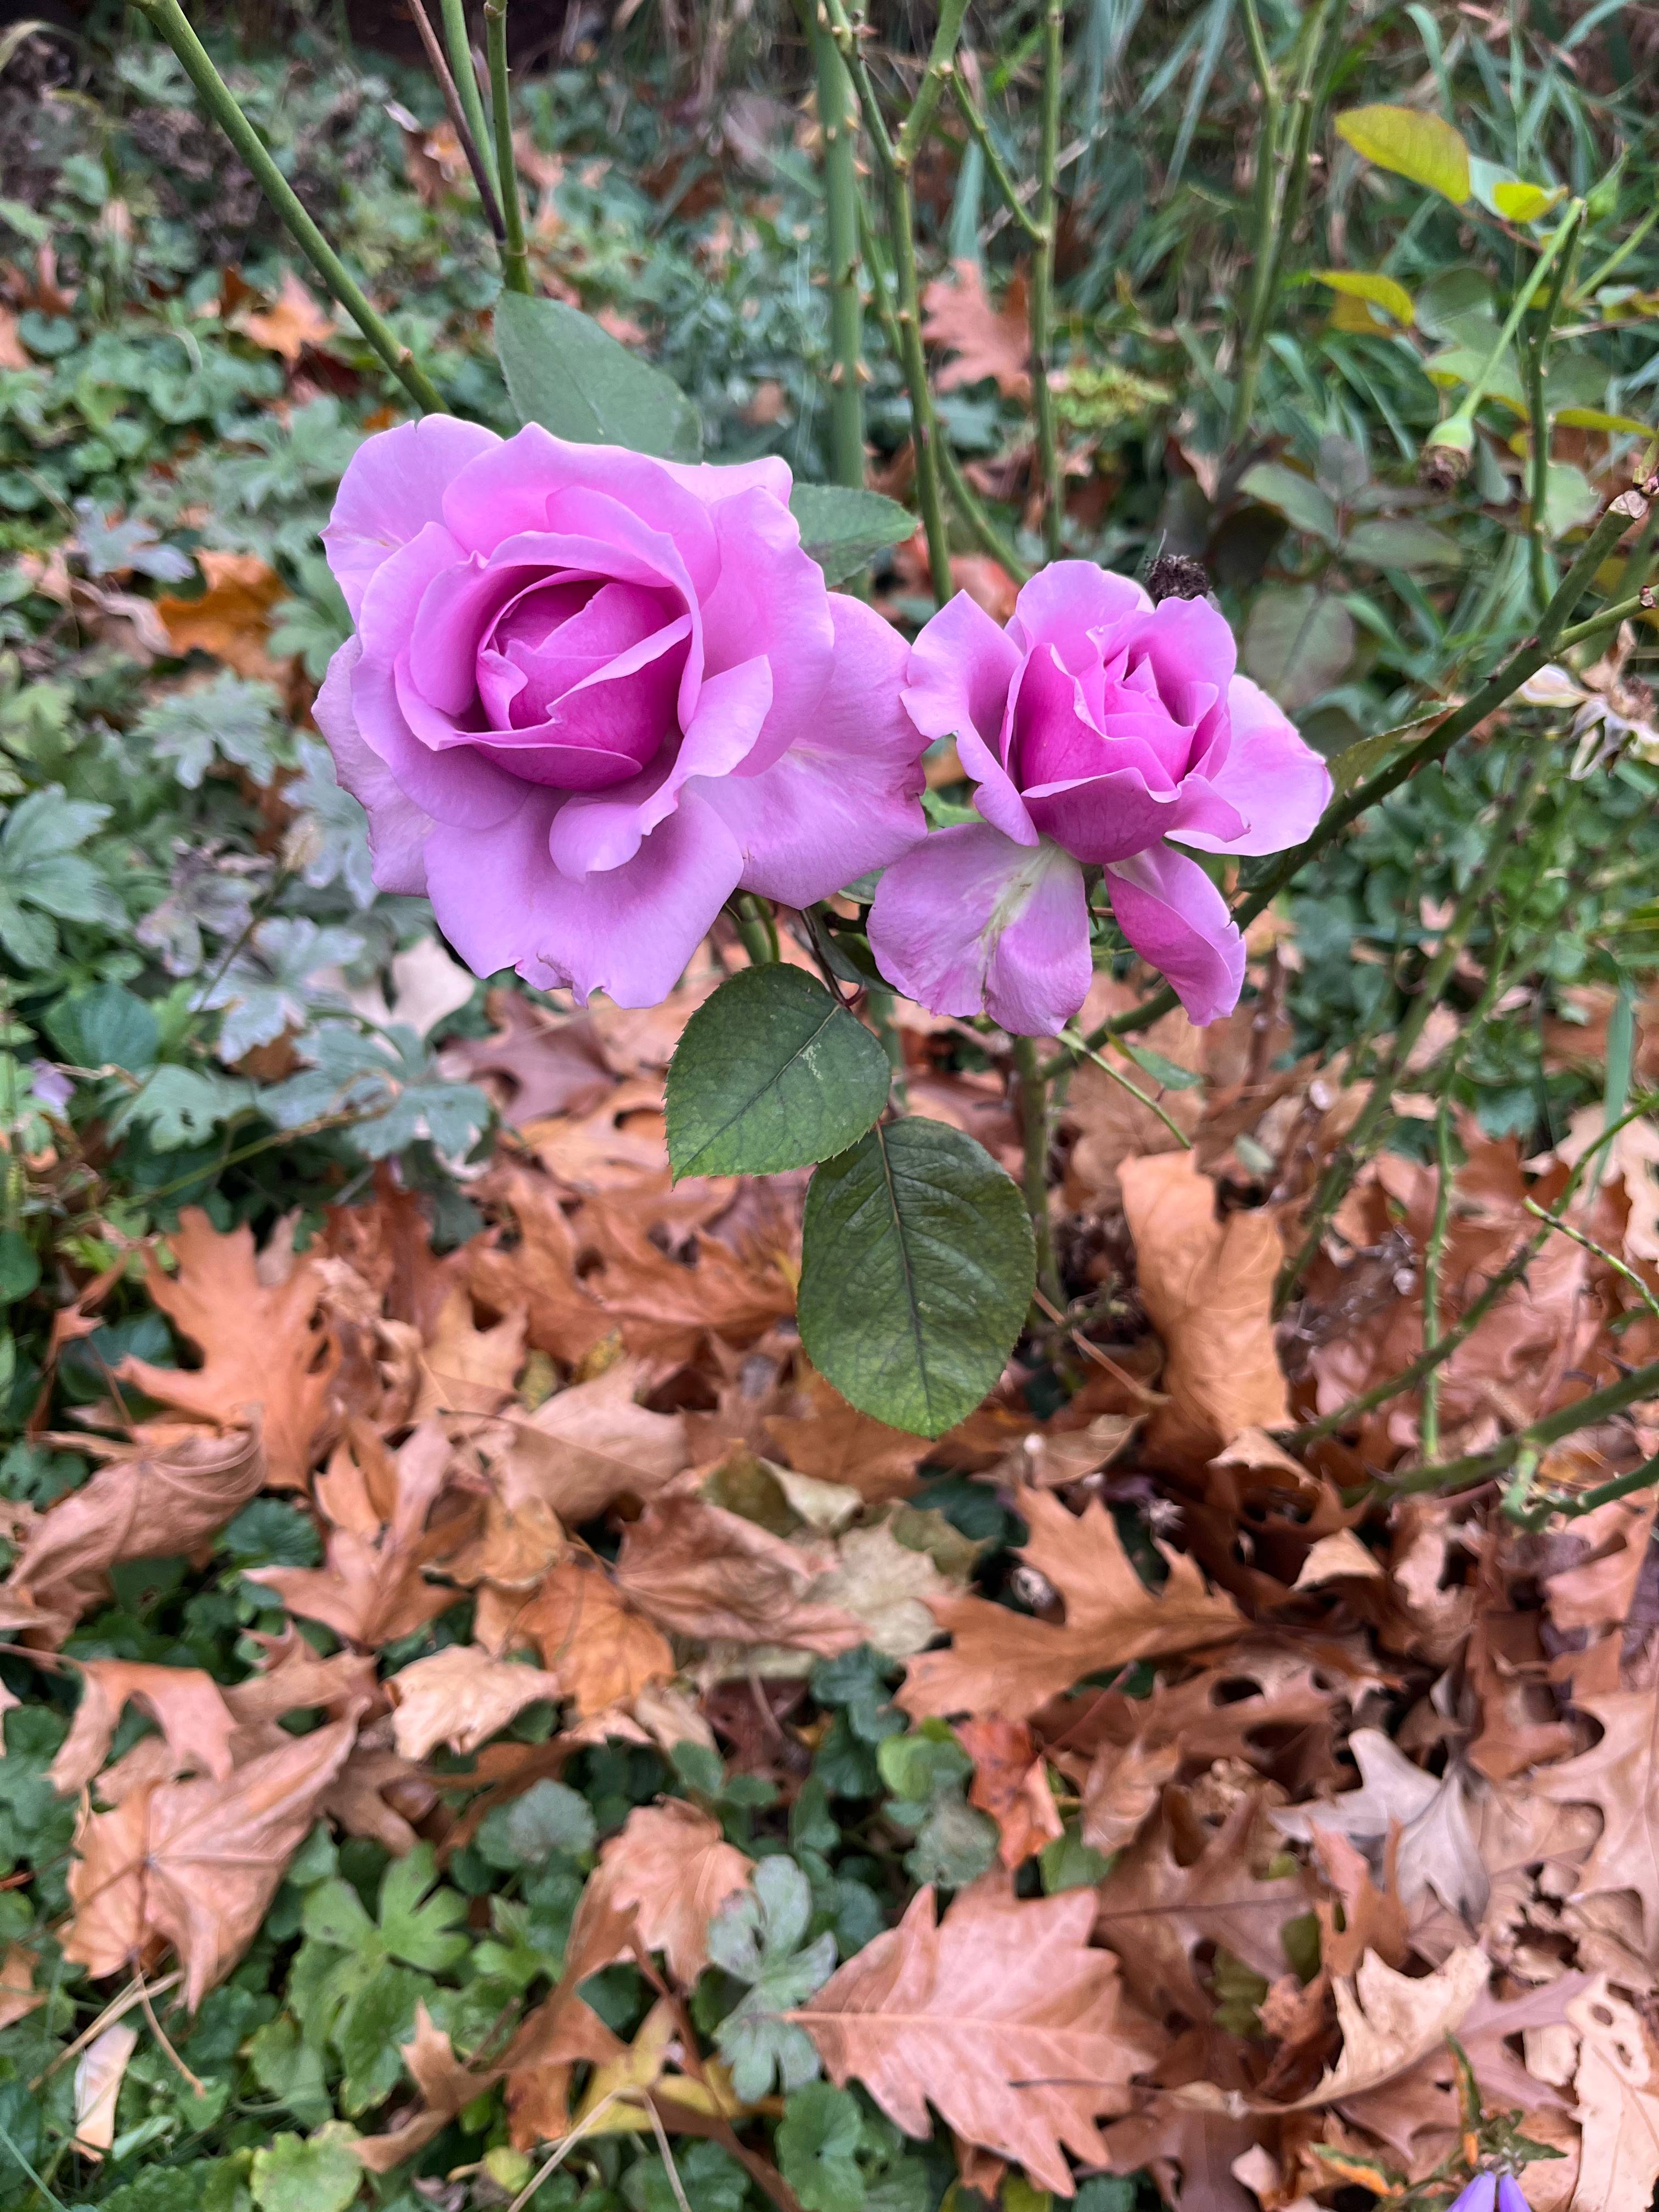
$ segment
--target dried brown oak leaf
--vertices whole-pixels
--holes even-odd
[[[830,1656],[855,1648],[866,1638],[864,1624],[843,1607],[815,1601],[807,1595],[821,1573],[834,1564],[833,1554],[811,1554],[738,1516],[689,1496],[659,1498],[626,1532],[615,1571],[623,1595],[662,1627],[696,1640],[785,1645]]]
[[[913,2138],[931,2135],[930,2103],[961,2139],[1019,2164],[1039,2186],[1070,2196],[1076,2186],[1065,2152],[1093,2166],[1106,2163],[1096,2118],[1130,2108],[1130,2078],[1149,2055],[1120,2017],[1121,1990],[1114,1961],[1089,1943],[1094,1899],[1086,1890],[1026,1901],[1015,1899],[1005,1879],[989,1876],[960,1893],[940,1923],[932,1887],[919,1892],[899,1923],[848,1959],[806,2007],[788,2015],[811,2035],[834,2082],[859,2079],[890,2119]]]
[[[147,1285],[152,1300],[203,1355],[198,1370],[161,1368],[128,1354],[114,1373],[161,1403],[227,1430],[259,1422],[270,1487],[303,1489],[330,1419],[330,1391],[340,1355],[322,1310],[324,1280],[317,1267],[301,1257],[283,1282],[268,1285],[259,1279],[252,1231],[246,1225],[222,1237],[202,1210],[184,1208],[179,1229],[168,1237],[179,1267],[170,1276],[151,1261]]]
[[[1588,1804],[1601,1812],[1602,1832],[1578,1880],[1576,1894],[1582,1899],[1610,1891],[1633,1890],[1640,1899],[1649,1956],[1659,1954],[1659,1699],[1651,1687],[1585,1697],[1577,1702],[1604,1731],[1599,1742],[1574,1759],[1534,1771],[1528,1784],[1534,1794],[1557,1804]]]
[[[539,1700],[557,1701],[562,1685],[556,1674],[496,1657],[478,1645],[454,1645],[411,1663],[390,1678],[395,1704],[393,1721],[397,1751],[404,1759],[421,1760],[441,1741],[464,1754],[475,1751],[530,1705]]]
[[[96,1978],[113,1974],[143,1960],[160,1938],[172,1943],[185,1972],[185,2002],[191,2009],[234,1965],[259,1928],[291,1857],[313,1826],[322,1798],[349,1756],[357,1730],[355,1718],[327,1725],[240,1768],[223,1780],[204,1778],[134,1791],[111,1812],[94,1815],[82,1825],[67,1885],[75,1912],[63,1941],[64,1955]]]
[[[26,1613],[35,1610],[52,1641],[60,1641],[82,1613],[102,1600],[110,1568],[125,1561],[187,1554],[228,1522],[263,1486],[265,1462],[258,1437],[240,1433],[226,1437],[193,1436],[112,1462],[40,1518],[25,1541],[0,1592],[0,1607],[9,1626],[33,1626]]]
[[[1346,2103],[1379,2087],[1410,2069],[1456,2031],[1488,1983],[1492,1965],[1482,1950],[1468,1945],[1454,1951],[1433,1973],[1416,1978],[1390,1968],[1373,1953],[1364,1954],[1353,1977],[1336,1978],[1332,1984],[1344,2042],[1337,2061],[1314,2090],[1277,2110],[1293,2111]]]
[[[55,1787],[64,1795],[78,1791],[98,1772],[108,1753],[120,1715],[129,1698],[137,1703],[157,1722],[175,1771],[198,1770],[222,1780],[233,1771],[232,1739],[237,1723],[217,1684],[202,1669],[94,1658],[82,1663],[83,1687],[71,1728],[49,1770]]]
[[[993,378],[1005,397],[1024,398],[1030,390],[1030,346],[1024,276],[1018,273],[1010,280],[1001,309],[994,307],[986,293],[982,273],[976,261],[960,259],[953,263],[951,278],[937,277],[927,285],[922,295],[924,339],[947,349],[952,357],[937,376],[939,388],[946,392]]]
[[[446,1297],[434,1329],[421,1354],[417,1398],[410,1418],[416,1422],[434,1419],[471,1424],[498,1413],[512,1396],[514,1380],[523,1362],[526,1324],[522,1310],[513,1310],[490,1328],[478,1327],[467,1291],[456,1287]]]
[[[1651,2030],[1635,2008],[1600,1983],[1568,2006],[1568,2020],[1580,2033],[1580,2051],[1575,2085],[1583,2132],[1578,2184],[1571,2201],[1571,2212],[1614,2212],[1614,2208],[1648,2204],[1659,2176],[1659,2050]]]
[[[343,1445],[317,1486],[319,1503],[331,1522],[323,1569],[269,1568],[252,1571],[248,1577],[272,1589],[291,1613],[324,1623],[344,1641],[373,1650],[423,1626],[455,1601],[453,1590],[426,1582],[422,1569],[447,1546],[442,1534],[428,1531],[428,1518],[446,1483],[452,1449],[441,1429],[432,1423],[415,1431],[392,1458],[374,1437],[359,1432],[354,1438],[356,1457]]]
[[[684,1417],[653,1412],[637,1403],[635,1395],[646,1378],[641,1363],[621,1358],[591,1380],[556,1393],[534,1412],[496,1432],[501,1441],[494,1471],[501,1498],[512,1509],[535,1498],[551,1510],[568,1528],[580,1526],[624,1496],[645,1504],[688,1464]]]
[[[494,1651],[532,1648],[559,1680],[580,1720],[629,1703],[650,1685],[669,1680],[676,1671],[673,1652],[663,1632],[629,1604],[603,1563],[587,1552],[572,1551],[531,1592],[500,1591],[487,1584],[479,1590],[474,1633]]]
[[[611,1895],[620,1907],[635,1907],[640,1936],[648,1948],[663,1952],[677,1986],[689,1992],[708,1960],[708,1930],[710,1919],[727,1898],[747,1886],[752,1867],[748,1856],[726,1840],[716,1821],[681,1799],[635,1808],[619,1833],[605,1844],[600,1856]]]
[[[1272,1325],[1273,1286],[1284,1255],[1277,1226],[1267,1213],[1243,1212],[1217,1220],[1215,1185],[1199,1170],[1190,1151],[1121,1162],[1119,1171],[1126,1217],[1134,1243],[1140,1297],[1165,1347],[1167,1359],[1160,1386],[1167,1400],[1151,1413],[1141,1448],[1157,1462],[1206,1463],[1243,1430],[1283,1428],[1289,1418],[1285,1381],[1278,1362]]]
[[[1094,1498],[1077,1517],[1050,1493],[1028,1488],[1018,1493],[1018,1509],[1031,1531],[1020,1556],[1052,1585],[1066,1606],[1063,1623],[1043,1621],[973,1595],[939,1601],[933,1608],[940,1627],[953,1635],[952,1648],[913,1659],[896,1702],[915,1718],[979,1712],[1024,1720],[1086,1674],[1140,1659],[1200,1649],[1231,1640],[1244,1626],[1231,1599],[1209,1590],[1190,1559],[1159,1546],[1170,1573],[1160,1590],[1148,1589],[1130,1564],[1109,1512]]]

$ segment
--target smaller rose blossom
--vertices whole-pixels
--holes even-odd
[[[1166,599],[1156,606],[1136,582],[1079,560],[1052,563],[1024,586],[1006,629],[961,593],[927,623],[911,650],[903,700],[919,731],[928,738],[954,738],[982,821],[936,831],[885,871],[869,920],[872,951],[887,979],[934,1012],[960,1017],[986,1012],[1012,1034],[1057,1034],[1082,1006],[1092,975],[1086,869],[1101,869],[1115,915],[1128,944],[1165,975],[1195,1024],[1230,1012],[1242,989],[1245,949],[1218,889],[1180,846],[1237,856],[1276,853],[1310,833],[1331,795],[1329,772],[1277,706],[1236,667],[1236,644],[1225,619],[1206,601]]]

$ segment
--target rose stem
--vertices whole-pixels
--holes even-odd
[[[477,69],[465,23],[465,0],[441,0],[444,30],[454,78],[465,115],[467,128],[483,155],[490,153],[491,144],[478,84]]]
[[[455,82],[428,16],[423,0],[407,0],[408,11],[420,36],[428,63],[443,100],[445,107],[472,176],[486,220],[499,248],[505,238],[504,221],[489,173],[481,143],[473,132]]]
[[[227,87],[176,0],[133,0],[172,48],[210,112],[264,193],[272,208],[310,261],[331,296],[356,321],[366,341],[423,412],[447,412],[444,399],[406,347],[398,343],[300,201],[263,142]]]
[[[830,35],[851,77],[861,118],[884,183],[895,262],[898,351],[909,398],[918,495],[928,551],[930,575],[935,597],[941,605],[952,595],[949,550],[939,455],[939,433],[921,339],[914,201],[910,169],[921,133],[911,129],[921,115],[924,130],[943,84],[943,70],[959,35],[967,0],[945,0],[929,63],[912,110],[896,144],[887,126],[843,0],[824,0],[819,21]]]
[[[826,27],[809,18],[809,30],[816,63],[818,115],[823,135],[832,350],[831,418],[832,467],[836,483],[860,489],[865,481],[864,383],[866,373],[862,357],[862,308],[860,276],[860,220],[856,129],[851,86],[844,64]]]
[[[1589,537],[1555,593],[1534,635],[1460,706],[1441,720],[1431,732],[1351,793],[1332,803],[1309,839],[1279,858],[1270,873],[1235,910],[1233,919],[1242,929],[1265,910],[1301,870],[1357,818],[1417,771],[1443,758],[1455,742],[1482,722],[1559,651],[1595,641],[1650,605],[1651,595],[1644,586],[1583,623],[1568,628],[1569,618],[1592,586],[1596,572],[1632,520],[1644,520],[1649,508],[1643,493],[1632,489],[1613,501]],[[1179,1003],[1175,991],[1165,986],[1139,1006],[1100,1025],[1086,1040],[1096,1048],[1109,1036],[1146,1029]],[[1073,1049],[1066,1048],[1048,1066],[1051,1077],[1075,1057]]]
[[[1560,257],[1554,270],[1539,325],[1528,353],[1527,388],[1531,445],[1529,471],[1531,514],[1528,526],[1531,578],[1534,606],[1541,610],[1547,603],[1554,581],[1547,510],[1551,440],[1551,420],[1545,392],[1545,374],[1553,326],[1571,281],[1583,240],[1582,225],[1574,228],[1570,249]]]
[[[1043,526],[1045,550],[1051,561],[1060,555],[1064,517],[1063,485],[1053,394],[1049,382],[1057,222],[1057,174],[1063,70],[1064,0],[1046,0],[1044,20],[1044,63],[1040,115],[1039,187],[1036,213],[1038,233],[1029,301],[1031,394],[1044,507]]]
[[[529,272],[523,214],[513,140],[510,108],[510,78],[506,34],[507,0],[484,0],[488,60],[495,123],[496,162],[504,234],[501,254],[504,285],[509,290],[529,296],[533,289]]]
[[[1036,1288],[1056,1307],[1063,1308],[1065,1299],[1054,1264],[1048,1194],[1047,1170],[1049,1133],[1048,1089],[1039,1062],[1035,1040],[1018,1036],[1012,1040],[1024,1157],[1023,1194],[1035,1237]]]
[[[981,148],[988,173],[1013,220],[1034,244],[1042,241],[1042,226],[1024,205],[1018,185],[995,143],[988,121],[961,67],[953,62],[947,72],[957,103],[971,135]]]

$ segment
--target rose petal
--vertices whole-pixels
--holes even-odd
[[[368,814],[374,880],[379,890],[416,896],[427,890],[423,848],[433,821],[405,795],[385,763],[364,743],[357,729],[350,699],[352,673],[362,653],[361,640],[353,635],[335,652],[312,708],[313,717],[331,750],[339,784],[358,799]]]
[[[1218,796],[1235,810],[1245,827],[1237,835],[1216,835],[1201,827],[1183,827],[1169,834],[1198,848],[1252,854],[1279,853],[1309,836],[1332,797],[1332,779],[1324,761],[1306,744],[1279,707],[1249,678],[1235,676],[1227,694],[1231,736],[1224,767],[1206,779]]]
[[[1162,971],[1194,1024],[1202,1026],[1230,1012],[1239,1000],[1245,965],[1245,946],[1221,894],[1197,862],[1160,846],[1109,866],[1106,880],[1115,915],[1128,942],[1142,957]]]
[[[1078,1011],[1088,992],[1091,970],[1087,905],[1081,871],[1070,855],[1047,841],[1032,848],[1019,845],[988,825],[968,824],[934,832],[883,875],[870,915],[869,940],[878,966],[894,987],[934,1012],[963,1018],[985,1012],[1012,1035],[1055,1035]]]
[[[371,436],[358,448],[344,471],[329,523],[320,533],[327,560],[356,623],[368,582],[390,554],[420,533],[428,524],[442,521],[444,495],[450,483],[466,466],[502,443],[495,431],[447,416],[430,416]]]

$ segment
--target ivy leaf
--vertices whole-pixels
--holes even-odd
[[[913,1118],[871,1130],[856,1146],[818,1168],[808,1189],[799,1316],[801,1335],[816,1367],[858,1409],[912,1433],[936,1437],[969,1413],[997,1380],[1028,1309],[1034,1278],[1034,1238],[1013,1181],[974,1139],[941,1123]]]
[[[865,2132],[858,2103],[851,2092],[817,2081],[797,2091],[788,2098],[775,2137],[775,2149],[781,2174],[806,2212],[863,2212],[866,2186],[856,2157]]]
[[[759,1862],[750,1887],[732,1896],[709,1923],[708,1948],[711,1961],[750,1987],[715,2032],[717,2043],[731,2068],[734,2089],[742,2101],[752,2103],[769,2093],[775,2077],[786,2092],[804,2087],[819,2072],[816,2051],[803,2031],[780,2016],[819,1989],[836,1966],[836,1948],[833,1934],[824,1933],[809,1944],[804,1942],[813,1908],[810,1884],[801,1869],[787,1856],[774,1856]]]
[[[125,909],[94,865],[76,851],[107,819],[112,809],[99,803],[69,799],[61,786],[53,784],[30,793],[11,809],[0,826],[0,945],[24,968],[37,970],[49,967],[58,954],[57,920],[101,923],[117,930],[125,926]]]
[[[305,2140],[293,2134],[279,2135],[267,2146],[254,2152],[252,2166],[252,2191],[259,2212],[344,2212],[358,2194],[365,2171],[350,2148],[348,2131],[336,2128],[324,2130]]]
[[[692,1015],[673,1056],[667,1078],[667,1143],[674,1176],[770,1173],[816,1163],[843,1151],[875,1121],[886,1105],[891,1073],[880,1042],[817,979],[794,966],[771,963],[733,975]]]
[[[243,769],[257,786],[266,787],[286,762],[288,725],[274,686],[222,670],[205,684],[167,694],[139,714],[131,735],[135,747],[147,747],[157,759],[171,762],[177,781],[186,789],[197,789],[216,761]]]

